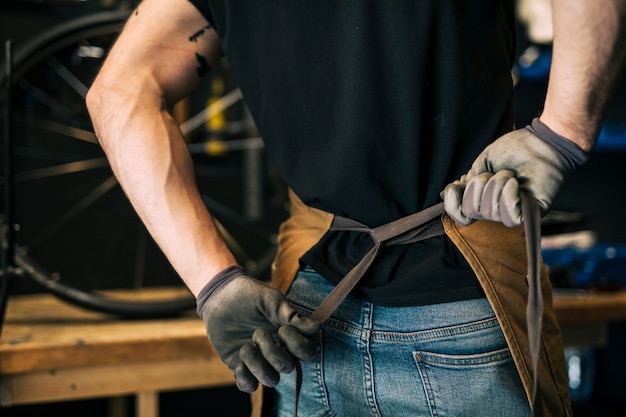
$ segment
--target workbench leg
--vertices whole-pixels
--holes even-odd
[[[158,394],[156,391],[151,391],[147,392],[141,392],[136,395],[136,417],[158,417],[159,413]]]
[[[109,399],[108,404],[108,417],[128,417],[129,411],[129,396],[121,396],[119,397],[113,397]]]

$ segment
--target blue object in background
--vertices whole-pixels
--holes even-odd
[[[591,247],[585,248],[568,247],[553,249],[542,249],[542,256],[546,265],[551,269],[568,270],[571,274],[574,288],[589,289],[614,290],[626,288],[626,244],[599,243]]]
[[[530,45],[518,58],[515,67],[516,73],[520,80],[533,81],[548,81],[552,58],[552,50],[551,46],[539,45]],[[603,125],[593,152],[612,151],[626,151],[626,121],[622,122],[608,122]]]
[[[520,79],[535,81],[548,80],[552,57],[552,48],[548,46],[531,45],[519,57],[517,60],[516,69],[517,74]]]
[[[621,123],[617,122],[615,123],[605,123],[602,127],[596,144],[593,149],[593,151],[626,151],[626,122]]]
[[[595,360],[595,349],[590,347],[565,347],[565,356],[568,375],[568,381],[571,398],[574,403],[584,403],[588,401],[593,391],[594,385],[596,365]]]

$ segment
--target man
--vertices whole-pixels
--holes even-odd
[[[623,28],[626,0],[554,1],[554,60],[545,108],[530,127],[512,131],[512,84],[510,70],[514,52],[514,18],[512,1],[457,2],[436,0],[421,2],[300,1],[264,2],[193,0],[144,0],[134,12],[89,92],[87,103],[97,134],[116,175],[142,220],[198,301],[198,308],[213,346],[234,373],[239,389],[252,393],[259,383],[276,389],[276,414],[283,417],[294,414],[294,393],[299,390],[298,412],[302,415],[389,416],[435,415],[530,416],[533,386],[523,311],[527,294],[519,190],[532,194],[545,213],[567,174],[585,160],[597,136],[609,94],[624,59]],[[292,215],[281,227],[273,283],[288,296],[246,275],[223,242],[198,193],[186,145],[168,109],[188,94],[222,54],[226,55],[276,168],[291,189]],[[542,352],[538,370],[541,403],[535,411],[547,415],[571,415],[562,347],[549,298],[550,289],[544,272],[543,289],[546,300]],[[371,229],[422,212],[426,232],[416,232],[416,238],[384,245],[354,290],[323,325],[307,316],[372,249]],[[443,197],[447,214],[440,217],[432,208]],[[292,373],[301,360],[301,389]]]

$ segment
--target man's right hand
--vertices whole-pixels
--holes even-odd
[[[467,225],[476,220],[482,219],[501,222],[510,227],[517,226],[522,223],[520,192],[526,192],[535,199],[544,214],[549,210],[565,178],[587,159],[587,154],[571,141],[558,135],[536,118],[529,126],[505,134],[492,143],[477,157],[468,173],[446,187],[442,193],[446,211],[458,224]]]
[[[279,373],[291,373],[295,368],[297,360],[311,360],[316,352],[315,336],[319,331],[321,323],[299,315],[280,291],[245,274],[242,268],[234,266],[223,270],[202,290],[197,299],[198,312],[204,321],[209,339],[221,359],[234,373],[238,389],[245,392],[254,392],[260,383],[271,388],[279,382]]]

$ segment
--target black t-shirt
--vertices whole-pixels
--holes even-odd
[[[191,0],[216,30],[235,77],[264,141],[272,162],[285,181],[307,205],[350,218],[374,227],[424,209],[438,202],[441,189],[467,171],[474,159],[492,140],[513,128],[511,67],[514,55],[514,16],[512,0],[427,0],[423,1],[299,0],[261,1],[239,0]],[[483,295],[467,263],[447,238],[439,237],[415,244],[385,248],[357,288],[356,295],[383,305],[415,305],[479,297]],[[371,244],[368,236],[352,232],[331,232],[302,259],[336,284]]]

